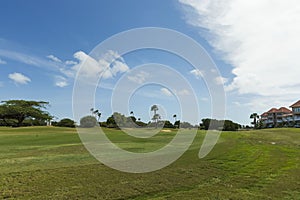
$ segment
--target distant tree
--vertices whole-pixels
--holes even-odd
[[[155,123],[156,124],[155,127],[156,129],[158,126],[158,122],[160,118],[161,120],[161,116],[160,115],[156,113],[157,114],[154,114],[152,119]]]
[[[154,113],[153,118],[152,116],[152,120],[154,120],[156,124],[156,126],[155,126],[157,129],[158,121],[160,118],[161,118],[159,114],[155,113],[158,111],[158,106],[156,105],[152,105],[151,107],[151,111],[155,112]]]
[[[134,112],[132,110],[130,113],[131,116],[134,116]]]
[[[107,122],[107,127],[116,128],[126,127],[128,123],[128,121],[127,116],[126,118],[123,114],[116,112],[114,112],[113,115],[112,115],[107,119],[106,124]],[[136,120],[135,118],[132,120]]]
[[[263,120],[259,120],[257,124],[257,128],[260,129],[264,128],[264,125]]]
[[[174,128],[174,126],[170,121],[166,120],[165,122],[164,120],[164,124],[163,128]]]
[[[14,120],[14,126],[21,126],[23,121],[28,118],[33,119],[37,121],[44,121],[44,122],[52,119],[53,118],[48,112],[44,111],[44,110],[49,103],[48,102],[40,101],[36,101],[16,100],[10,100],[6,101],[2,101],[0,107],[0,119],[4,121],[4,123],[8,124],[7,121],[13,122]]]
[[[192,128],[195,127],[188,122],[181,122],[180,124],[180,128]]]
[[[206,118],[201,120],[202,122],[200,125],[201,128],[207,130],[209,129],[209,127],[211,119]]]
[[[54,126],[65,127],[73,127],[71,128],[75,127],[75,121],[72,120],[68,118],[65,118],[61,120],[55,124],[53,124]]]
[[[155,112],[154,113],[154,115],[155,115],[158,109],[158,106],[156,105],[152,105],[151,107],[151,111]]]
[[[173,116],[174,120],[174,125],[176,129],[175,123],[177,120],[177,115],[175,113]]]
[[[241,126],[240,124],[233,122],[230,120],[220,120],[205,118],[206,119],[202,119],[202,123],[200,124],[200,128],[202,129],[209,130],[207,129],[216,130],[231,131],[235,131],[239,129]]]
[[[237,131],[241,126],[237,123],[235,123],[230,120],[225,120],[224,122],[223,129],[221,130],[226,131]]]
[[[137,125],[140,127],[146,127],[147,125],[147,123],[145,123],[139,120],[139,121],[136,122],[136,126]]]
[[[253,113],[250,115],[250,119],[253,119],[252,125],[253,123],[255,129],[256,127],[257,129],[257,119],[259,119],[259,115],[257,113]]]
[[[94,110],[96,109],[92,108],[90,110],[92,114],[92,116],[96,117],[97,121],[100,121],[101,113],[99,110]]]
[[[80,120],[80,127],[86,128],[90,128],[95,127],[97,123],[97,119],[93,116],[85,116],[84,118],[83,116]]]
[[[174,122],[174,126],[175,128],[179,128],[180,126],[180,120],[178,120]]]

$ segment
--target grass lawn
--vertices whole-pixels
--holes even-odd
[[[154,172],[143,174],[132,174],[120,172],[109,168],[99,162],[90,155],[81,143],[75,129],[48,127],[8,128],[0,127],[0,199],[134,199],[138,200],[147,199],[282,199],[300,199],[300,129],[270,129],[250,131],[230,132],[223,132],[218,143],[210,154],[202,160],[198,158],[199,149],[205,134],[205,131],[199,131],[193,143],[187,152],[179,159],[168,167]],[[163,132],[149,139],[136,139],[123,134],[120,130],[106,129],[108,137],[124,149],[135,152],[145,152],[160,148],[171,140],[176,131]]]

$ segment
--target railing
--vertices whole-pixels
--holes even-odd
[[[294,119],[294,121],[300,121],[300,116],[295,116]]]

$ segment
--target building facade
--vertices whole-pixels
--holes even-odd
[[[300,100],[290,106],[291,110],[285,107],[282,107],[278,109],[276,108],[272,108],[268,111],[262,114],[260,119],[264,127],[270,128],[275,127],[300,127]]]

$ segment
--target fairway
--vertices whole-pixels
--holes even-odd
[[[0,127],[0,199],[134,199],[138,200],[147,199],[257,199],[300,199],[300,129],[270,129],[233,132],[223,132],[217,144],[209,155],[202,159],[198,159],[198,153],[206,131],[199,131],[193,143],[185,154],[174,163],[158,171],[142,174],[133,174],[120,172],[109,168],[102,164],[89,154],[81,142],[75,128],[40,127],[10,128]],[[139,139],[123,134],[121,130],[111,129],[104,129],[108,137],[121,148],[134,152],[148,152],[162,147],[173,139],[177,131],[163,131],[153,137]]]

